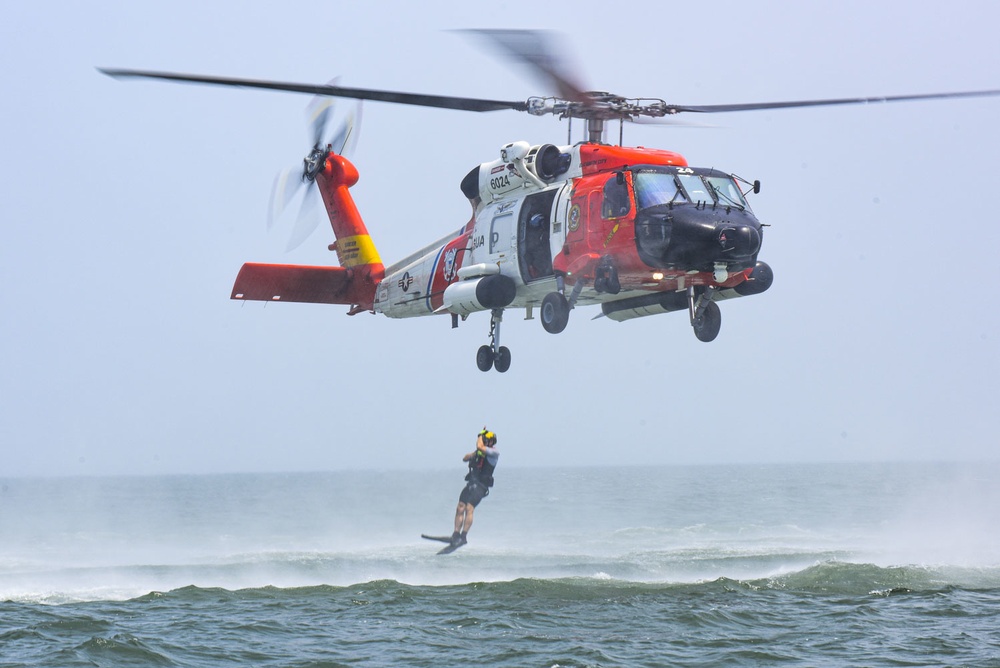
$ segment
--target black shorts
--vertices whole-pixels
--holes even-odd
[[[470,481],[462,491],[460,495],[459,501],[470,505],[475,508],[489,493],[489,489],[485,486],[479,483]]]

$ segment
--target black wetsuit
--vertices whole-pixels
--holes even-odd
[[[475,508],[483,498],[489,494],[489,489],[494,483],[493,475],[500,453],[494,448],[486,448],[485,452],[477,450],[475,455],[469,460],[469,471],[466,477],[467,484],[460,494],[459,501],[469,504]]]

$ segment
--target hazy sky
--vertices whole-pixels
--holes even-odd
[[[346,307],[230,302],[231,285],[243,261],[335,264],[328,226],[287,254],[288,228],[265,229],[273,175],[299,162],[309,147],[302,95],[108,79],[94,67],[143,68],[321,83],[339,75],[342,85],[513,100],[549,93],[535,78],[453,29],[494,27],[558,29],[590,87],[682,105],[1000,89],[999,7],[994,2],[909,3],[694,2],[571,3],[354,3],[172,2],[14,3],[3,7],[0,28],[2,111],[0,177],[0,476],[444,467],[454,465],[484,423],[496,430],[507,466],[996,458],[1000,303],[994,284],[1000,235],[995,204],[1000,98],[685,117],[717,128],[626,127],[625,143],[677,150],[696,166],[720,168],[764,183],[750,203],[767,228],[761,257],[774,268],[775,284],[765,295],[722,303],[722,332],[713,344],[697,342],[683,313],[615,323],[590,306],[573,311],[566,331],[554,337],[513,309],[504,316],[503,339],[514,359],[508,374],[478,372],[474,352],[488,340],[489,316],[475,314],[454,331],[447,316],[399,321],[367,314],[347,318]],[[355,158],[362,179],[352,192],[387,265],[464,224],[470,214],[458,182],[510,140],[564,143],[565,125],[512,112],[478,114],[367,103]]]

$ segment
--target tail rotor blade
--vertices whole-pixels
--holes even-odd
[[[332,135],[328,143],[334,152],[343,155],[348,155],[352,153],[357,143],[362,107],[360,101],[356,107],[344,120],[337,128],[336,132]]]
[[[313,147],[318,148],[326,145],[323,140],[328,136],[328,126],[333,115],[334,105],[334,99],[328,96],[316,95],[310,101],[306,108],[306,117],[308,125],[312,132]],[[338,83],[339,77],[329,80],[327,86],[334,86]]]
[[[276,175],[272,188],[268,212],[267,229],[272,229],[275,223],[282,215],[296,194],[302,188],[302,182],[296,176],[296,170],[289,168]]]
[[[304,168],[285,170],[276,177],[271,196],[268,219],[269,230],[281,218],[298,192],[305,191],[288,241],[286,252],[296,249],[317,229],[320,218],[317,210],[320,199],[314,180],[305,178],[306,170],[312,169],[312,160],[319,159],[317,150],[325,155],[327,151],[343,154],[353,149],[357,141],[362,106],[361,102],[338,123],[334,126],[335,109],[333,100],[327,95],[315,95],[307,106],[305,112],[313,143],[313,150],[306,159]],[[333,85],[338,81],[334,78],[329,85]]]
[[[309,125],[312,131],[313,148],[324,146],[323,141],[327,131],[327,126],[331,117],[332,117],[334,104],[332,99],[328,97],[316,97],[307,107],[306,112]]]
[[[286,253],[295,250],[318,228],[319,218],[317,210],[320,198],[317,189],[310,183],[304,194],[296,220],[286,248]]]

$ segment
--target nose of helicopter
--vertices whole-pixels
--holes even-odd
[[[726,256],[741,258],[752,256],[759,251],[761,244],[761,236],[758,228],[750,225],[733,226],[728,224],[721,224],[717,226],[719,247]]]
[[[636,239],[640,256],[647,265],[656,268],[685,268],[708,271],[720,263],[725,263],[732,272],[753,266],[762,244],[761,225],[749,211],[704,208],[688,205],[667,208],[663,207],[644,211],[636,218]]]

